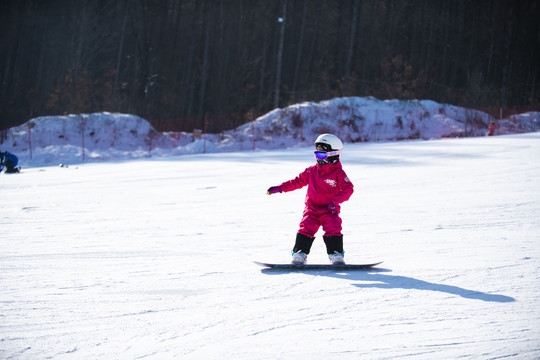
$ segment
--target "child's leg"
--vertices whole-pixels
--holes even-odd
[[[336,252],[343,254],[344,250],[343,249],[343,236],[341,235],[339,236],[323,236],[324,241],[326,245],[327,250],[327,254],[333,254]]]
[[[309,254],[316,233],[320,227],[320,223],[318,218],[312,215],[306,211],[300,223],[299,230],[297,234],[295,245],[293,249],[293,252],[301,251],[306,254]]]
[[[328,255],[329,254],[333,254],[336,252],[343,253],[343,244],[342,225],[342,221],[339,215],[330,215],[330,214],[321,218],[324,232],[325,232],[323,238],[326,245]]]
[[[314,238],[317,232],[321,225],[320,219],[317,217],[313,215],[308,212],[304,212],[303,218],[302,219],[300,223],[298,233],[305,235],[309,237]]]
[[[294,253],[301,252],[305,254],[309,254],[310,252],[311,247],[314,240],[314,237],[310,237],[306,235],[299,233],[297,233],[295,244],[293,250]]]

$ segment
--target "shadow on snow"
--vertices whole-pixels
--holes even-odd
[[[384,269],[373,269],[366,271],[341,271],[337,272],[332,270],[326,271],[300,270],[280,270],[264,269],[260,272],[270,275],[274,275],[295,272],[302,272],[310,275],[331,277],[335,278],[367,282],[369,283],[357,283],[352,285],[361,288],[398,289],[425,290],[445,293],[460,296],[464,298],[492,302],[498,302],[503,303],[516,301],[515,299],[506,295],[491,294],[450,285],[433,283],[405,276],[383,274],[392,270]]]

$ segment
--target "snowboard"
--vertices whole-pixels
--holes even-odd
[[[281,270],[345,270],[367,270],[372,268],[382,263],[382,262],[373,263],[369,264],[345,264],[341,265],[321,264],[306,264],[302,265],[292,264],[276,264],[259,262],[255,261],[254,263],[268,269]]]

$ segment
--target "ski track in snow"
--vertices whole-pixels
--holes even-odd
[[[540,243],[540,133],[499,137],[372,144],[347,144],[341,162],[355,186],[355,194],[342,208],[347,262],[385,261],[376,270],[355,272],[308,271],[294,272],[263,270],[251,261],[288,262],[302,210],[305,191],[265,196],[266,188],[291,178],[313,163],[312,148],[187,156],[24,169],[20,175],[0,175],[2,196],[0,246],[0,359],[170,359],[325,359],[331,357],[342,359],[540,359]],[[319,232],[308,260],[312,263],[327,262]]]

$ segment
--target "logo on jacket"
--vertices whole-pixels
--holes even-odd
[[[331,179],[327,179],[323,181],[326,181],[324,182],[333,187],[336,187],[337,183],[336,180]]]

